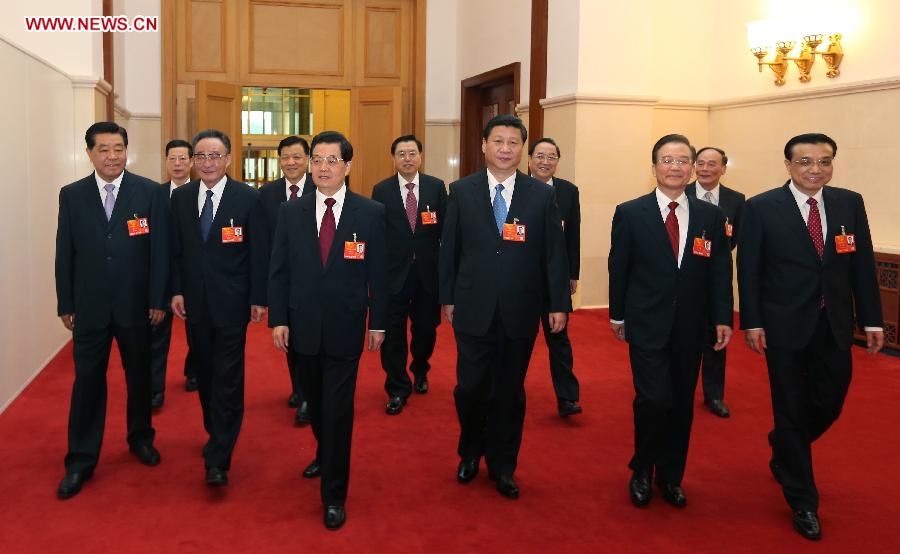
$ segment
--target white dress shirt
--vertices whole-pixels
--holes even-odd
[[[336,202],[332,207],[335,223],[335,230],[338,227],[346,194],[346,187],[344,182],[338,190],[332,197]],[[320,232],[322,221],[327,208],[325,204],[326,196],[317,188],[315,194],[315,199],[316,209],[315,211],[317,227],[317,233]]]
[[[504,181],[498,181],[488,169],[487,174],[491,204],[493,205],[497,184],[503,184],[504,188],[502,191],[501,195],[505,201],[508,211],[511,205],[515,184],[516,173],[515,172]]]
[[[306,174],[305,172],[297,183],[292,183],[285,177],[285,184],[286,198],[290,200],[291,194],[291,186],[295,184],[298,188],[297,195],[298,199],[303,193],[304,188],[305,184]]]
[[[407,183],[412,182],[414,185],[412,192],[414,193],[417,204],[420,198],[419,193],[419,172],[416,173],[412,181],[407,181],[398,171],[397,175],[402,202],[404,207],[406,206],[406,200],[410,190],[406,187]]]
[[[105,206],[107,192],[104,187],[108,183],[99,176],[95,169],[94,176],[99,190],[101,201],[101,206]],[[124,171],[110,183],[114,185],[112,193],[115,200],[117,198],[124,175]]]
[[[202,212],[203,206],[207,197],[206,192],[208,190],[212,190],[213,217],[214,219],[227,181],[227,176],[223,176],[221,180],[211,189],[208,189],[205,183],[201,179],[198,195],[198,215]]]
[[[695,188],[697,198],[706,201],[706,194],[711,192],[712,199],[712,203],[717,206],[719,205],[720,189],[720,185],[718,182],[716,185],[711,191],[707,191],[698,181]]]
[[[683,193],[674,201],[678,203],[678,207],[675,210],[675,215],[678,221],[679,231],[679,240],[677,262],[679,268],[682,263],[684,252],[684,248],[687,237],[689,218],[689,204],[687,196]],[[673,200],[666,196],[656,187],[655,192],[662,219],[664,224],[670,210],[668,206]]]
[[[789,189],[794,197],[804,221],[807,224],[811,207],[806,201],[810,198],[817,200],[817,208],[819,213],[822,226],[822,233],[826,248],[828,247],[827,240],[827,223],[822,190],[821,188],[816,194],[811,197],[798,189],[791,179]]]

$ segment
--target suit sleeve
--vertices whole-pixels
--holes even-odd
[[[861,327],[883,327],[883,314],[880,299],[880,293],[876,275],[875,262],[871,237],[865,207],[862,197],[857,197],[855,212],[855,219],[857,223],[855,238],[857,249],[851,260],[852,268],[852,280],[857,320]]]
[[[73,314],[74,310],[74,249],[69,209],[65,191],[61,190],[59,196],[59,202],[58,225],[56,239],[55,274],[57,295],[57,311],[59,316]]]
[[[250,215],[250,252],[251,268],[250,297],[251,305],[267,306],[267,294],[270,252],[270,244],[267,232],[256,232],[259,227],[265,227],[265,216],[262,205],[258,200],[258,193],[255,193]]]
[[[167,309],[169,305],[170,267],[171,263],[170,250],[171,243],[169,233],[171,228],[170,219],[170,209],[168,205],[168,190],[153,184],[153,194],[151,208],[151,218],[150,249],[151,261],[149,285],[149,307],[162,310]]]
[[[280,205],[278,213],[269,265],[268,286],[268,327],[289,326],[289,316],[288,312],[290,283],[291,279],[290,270],[290,261],[288,256],[289,248],[289,234],[286,210],[288,203]]]
[[[631,252],[630,235],[627,222],[621,206],[617,206],[611,225],[611,246],[608,261],[609,283],[609,301],[610,319],[616,321],[625,321],[625,300],[628,277],[631,261]]]
[[[368,329],[386,330],[387,297],[386,280],[386,261],[387,257],[385,235],[385,211],[383,205],[377,203],[370,229],[370,235],[368,242],[367,264],[369,291],[369,322]]]
[[[733,326],[733,267],[731,253],[731,239],[725,235],[725,216],[721,210],[715,210],[715,223],[713,230],[714,244],[712,254],[712,273],[713,281],[709,291],[714,295],[710,299],[712,314],[711,320],[714,325],[722,325]]]
[[[437,224],[438,226],[438,234],[442,236],[445,215],[446,216],[448,197],[444,180],[436,179],[437,184],[439,185],[438,198],[438,206],[436,207],[438,218]]]
[[[733,227],[732,232],[732,237],[730,238],[732,251],[737,246],[743,215],[744,207],[746,203],[746,196],[737,192],[736,200],[737,200],[734,219],[731,223]]]
[[[740,297],[740,323],[742,329],[755,329],[764,327],[762,318],[761,299],[761,292],[763,260],[764,234],[759,209],[752,199],[745,204],[739,242],[737,261],[738,281]]]
[[[578,280],[580,271],[580,230],[581,214],[579,194],[578,188],[573,185],[573,197],[569,217],[566,223],[566,236],[568,253],[569,269],[569,278],[573,280]]]
[[[459,211],[457,195],[454,184],[451,184],[447,204],[446,215],[441,237],[441,245],[439,261],[439,300],[441,305],[451,305],[455,303],[454,299],[455,283],[459,260],[460,239],[459,234]]]
[[[549,301],[548,311],[552,313],[557,312],[571,312],[571,298],[570,294],[568,258],[566,251],[566,238],[562,228],[559,212],[555,199],[555,194],[546,194],[545,217],[545,234],[544,255],[547,292],[547,297]]]

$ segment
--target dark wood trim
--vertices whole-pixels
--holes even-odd
[[[505,82],[512,81],[513,85],[514,104],[518,105],[520,101],[520,62],[516,62],[461,80],[460,161],[460,177],[470,174],[475,170],[477,157],[480,153],[480,149],[475,149],[474,144],[482,134],[481,90]]]
[[[543,109],[539,101],[546,97],[547,65],[548,8],[548,0],[531,0],[531,37],[530,70],[529,105],[528,116],[529,140],[530,145],[543,136]]]
[[[104,32],[102,36],[103,64],[103,79],[110,85],[111,89],[107,95],[106,100],[106,120],[113,121],[115,117],[115,84],[114,69],[115,65],[114,40],[113,33],[108,32]],[[113,0],[103,0],[102,5],[102,11],[103,15],[108,17],[113,15]]]

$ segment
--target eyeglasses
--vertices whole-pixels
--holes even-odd
[[[664,165],[668,166],[675,165],[679,166],[688,165],[692,163],[689,158],[673,158],[668,156],[659,159],[658,161]]]
[[[170,156],[166,159],[170,162],[186,162],[190,159],[188,158],[190,157],[182,155],[180,156]]]
[[[420,154],[416,151],[401,151],[396,154],[399,159],[406,160],[413,160]]]
[[[539,162],[543,162],[546,161],[551,163],[556,161],[560,158],[557,156],[552,154],[548,155],[540,154],[536,154],[531,157]]]
[[[339,162],[343,162],[344,160],[333,155],[326,156],[328,157],[315,156],[311,158],[311,161],[314,166],[321,166],[326,163],[330,167],[335,167]]]
[[[797,160],[793,160],[791,163],[799,167],[804,169],[808,169],[815,165],[819,166],[821,168],[830,168],[833,163],[833,158],[824,158],[817,160],[812,160],[814,159],[804,157]]]
[[[193,156],[194,160],[201,163],[207,161],[207,160],[217,162],[226,156],[226,154],[215,152],[210,153],[198,153]]]
[[[295,154],[297,155],[284,155],[279,158],[281,161],[286,163],[293,160],[293,161],[300,162],[304,161],[306,157],[305,155]]]

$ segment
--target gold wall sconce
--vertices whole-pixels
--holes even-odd
[[[792,60],[798,69],[800,83],[807,83],[811,81],[811,72],[817,55],[823,59],[827,67],[826,76],[832,78],[840,75],[840,65],[844,56],[841,44],[841,33],[830,34],[825,42],[823,34],[810,34],[803,37],[802,41],[797,42],[780,40],[772,41],[769,37],[777,32],[783,39],[785,31],[776,27],[784,27],[766,21],[748,22],[748,40],[751,45],[751,53],[757,58],[759,71],[762,72],[764,66],[769,66],[776,77],[774,83],[778,86],[784,85],[789,64]],[[775,44],[775,54],[771,60],[766,60],[770,53],[771,41]],[[824,42],[824,49],[820,49]],[[795,55],[790,54],[796,51]]]

